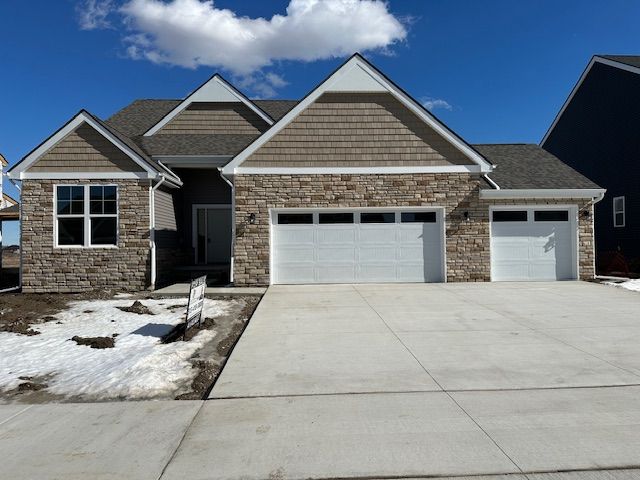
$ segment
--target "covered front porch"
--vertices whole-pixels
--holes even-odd
[[[156,287],[162,287],[175,283],[186,282],[193,278],[206,274],[209,286],[222,286],[230,283],[230,276],[232,249],[232,188],[222,177],[217,168],[192,168],[171,168],[183,180],[183,186],[176,190],[158,190],[155,194],[155,215],[156,223],[155,234],[157,274]]]

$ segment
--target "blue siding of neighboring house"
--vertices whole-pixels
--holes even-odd
[[[599,256],[605,252],[618,251],[624,254],[628,262],[640,266],[640,75],[596,62],[592,68],[542,147],[607,190],[606,196],[596,207],[596,247]],[[613,226],[613,197],[626,196],[626,227],[618,228]]]

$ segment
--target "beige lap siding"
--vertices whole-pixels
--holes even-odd
[[[479,200],[479,181],[478,175],[443,173],[439,174],[355,175],[237,175],[235,179],[236,207],[236,231],[234,280],[237,285],[266,285],[270,283],[269,261],[270,237],[269,208],[406,207],[424,206],[445,208],[447,281],[489,281],[490,274],[489,205],[562,203],[579,205],[581,209],[592,209],[585,200],[539,201],[513,201],[491,202]],[[587,219],[580,216],[580,278],[593,278],[592,216]],[[255,224],[249,224],[248,219],[251,212],[256,214]],[[469,212],[469,220],[465,220],[463,212]]]
[[[145,289],[149,283],[149,180],[116,180],[82,181],[44,180],[24,180],[21,193],[22,209],[21,228],[23,268],[23,291],[28,293],[43,292],[75,292],[96,289],[139,290]],[[53,185],[70,184],[117,184],[119,192],[119,229],[118,248],[54,248],[54,238]]]

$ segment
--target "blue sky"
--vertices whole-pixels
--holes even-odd
[[[83,107],[104,119],[136,98],[180,98],[218,70],[252,97],[297,98],[304,95],[345,58],[347,50],[362,49],[366,57],[417,99],[429,103],[436,115],[471,143],[512,142],[538,142],[593,53],[640,54],[640,2],[629,0],[590,1],[584,0],[491,1],[463,0],[391,0],[385,4],[369,2],[359,6],[358,14],[336,19],[326,12],[306,14],[302,23],[293,21],[302,9],[317,0],[243,1],[157,0],[36,0],[1,2],[0,17],[4,20],[0,50],[0,106],[0,150],[12,165]],[[176,22],[175,13],[187,8],[201,16],[194,24]],[[16,224],[5,226],[5,244],[18,241]],[[263,34],[254,45],[242,44],[247,32]],[[225,19],[224,35],[216,33],[219,19]],[[283,22],[267,22],[275,14],[282,15]],[[6,192],[16,195],[15,189],[5,181]],[[262,23],[251,19],[266,18]]]

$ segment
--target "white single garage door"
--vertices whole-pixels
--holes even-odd
[[[272,242],[271,251],[272,283],[279,284],[398,282],[439,282],[444,280],[443,225],[443,213],[441,209],[428,210],[370,211],[323,210],[305,211],[271,211]]]
[[[493,281],[534,281],[575,279],[577,275],[577,211],[575,207],[557,208],[537,207],[514,207],[509,209],[493,208],[490,213],[491,217],[491,277]]]

